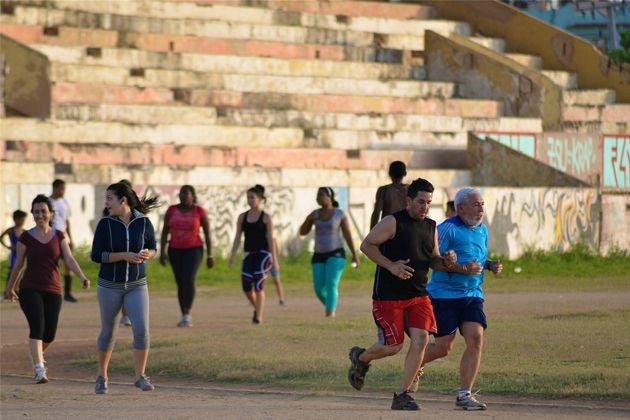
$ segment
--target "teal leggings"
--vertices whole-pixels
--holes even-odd
[[[338,287],[346,262],[345,258],[331,257],[324,263],[311,263],[314,286],[314,289],[318,299],[323,303],[327,311],[335,311],[338,301]]]

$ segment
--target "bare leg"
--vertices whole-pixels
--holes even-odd
[[[376,360],[397,354],[401,350],[403,346],[402,344],[390,346],[381,344],[376,342],[362,353],[359,357],[359,360],[364,363],[369,363],[373,360]]]
[[[436,338],[434,343],[428,343],[424,355],[421,365],[421,367],[432,361],[446,356],[450,353],[453,347],[456,335],[455,333],[449,335]]]
[[[133,349],[134,368],[136,379],[145,374],[145,371],[148,359],[149,349]]]
[[[278,275],[272,277],[274,282],[278,297],[281,302],[285,301],[284,300],[284,294],[282,285],[280,277],[280,274],[276,274]]]
[[[245,295],[248,300],[253,307],[256,308],[256,299],[255,295],[253,291],[247,291],[243,293],[245,294]]]
[[[461,387],[464,388],[471,389],[474,383],[479,369],[482,349],[483,345],[483,327],[481,324],[473,322],[466,322],[462,324],[462,331],[466,344],[466,348],[462,356],[460,364],[460,373]]]
[[[107,379],[108,368],[112,355],[112,351],[98,351],[98,361],[97,376],[101,376]]]
[[[29,339],[29,348],[30,354],[33,364],[43,363],[44,359],[43,354],[43,344],[42,340],[34,339]]]
[[[265,294],[264,289],[260,291],[256,292],[256,299],[255,303],[256,317],[259,322],[263,322],[263,315],[265,298]]]
[[[411,343],[405,359],[404,369],[401,381],[401,388],[397,391],[400,393],[407,391],[410,387],[420,367],[421,361],[423,360],[425,349],[429,340],[429,336],[426,330],[415,328],[410,328],[409,332]]]

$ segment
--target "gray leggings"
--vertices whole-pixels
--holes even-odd
[[[100,286],[97,287],[97,295],[99,303],[101,320],[101,330],[97,342],[98,349],[101,351],[112,351],[115,344],[115,338],[119,323],[119,314],[123,304],[130,319],[133,335],[133,348],[139,350],[144,350],[149,348],[149,298],[147,284],[141,286],[137,286],[127,289],[112,289]]]

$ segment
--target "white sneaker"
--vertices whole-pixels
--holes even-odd
[[[469,393],[462,397],[458,396],[456,400],[456,406],[464,409],[465,410],[486,410],[487,406],[485,403],[478,401],[475,397],[476,394],[471,394]]]
[[[48,382],[47,374],[47,370],[46,367],[42,366],[38,366],[34,367],[35,379],[38,384],[43,384]]]
[[[121,318],[119,324],[121,326],[131,326],[131,322],[128,316],[124,316],[122,317]]]

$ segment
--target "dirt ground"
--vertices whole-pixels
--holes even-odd
[[[69,361],[94,350],[99,324],[97,303],[92,292],[78,292],[79,303],[63,305],[57,339],[47,355],[51,382],[40,385],[34,384],[27,349],[27,324],[19,307],[5,301],[0,304],[0,413],[1,419],[34,418],[58,419],[71,417],[90,418],[142,418],[301,419],[370,419],[422,417],[429,419],[489,418],[518,420],[527,418],[552,419],[630,418],[630,403],[597,401],[539,400],[483,394],[483,398],[490,408],[483,412],[466,412],[455,408],[453,396],[422,392],[416,396],[422,407],[420,414],[390,411],[391,396],[385,393],[346,391],[325,392],[227,384],[156,376],[151,377],[157,389],[152,392],[143,392],[131,385],[131,375],[116,373],[110,375],[110,394],[96,396],[93,391],[94,370],[73,366]],[[244,299],[237,295],[214,300],[211,305],[196,305],[195,327],[188,329],[174,328],[178,315],[176,298],[171,294],[159,293],[151,295],[151,336],[163,338],[192,333],[210,326],[213,311],[233,313],[236,320],[244,315]],[[270,299],[267,308],[267,318],[272,319],[287,310],[316,312],[320,309],[315,299],[297,298],[289,302],[290,308],[281,308]],[[630,298],[628,293],[599,295],[584,294],[584,299],[603,298],[612,306],[625,306]],[[502,295],[495,308],[498,312],[523,298],[518,295]],[[365,307],[365,299],[350,297],[344,302],[346,310]],[[131,334],[129,329],[120,329],[118,341],[129,341]],[[541,294],[537,299],[554,299],[556,303],[559,297]],[[581,299],[576,295],[566,300],[578,305]]]

